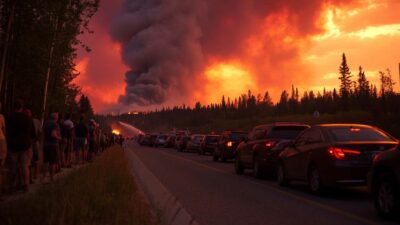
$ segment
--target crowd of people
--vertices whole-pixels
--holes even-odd
[[[56,112],[51,113],[48,119],[43,122],[33,117],[31,111],[23,106],[23,101],[17,101],[14,105],[13,111],[7,116],[0,115],[0,199],[5,194],[20,191],[29,191],[29,185],[38,181],[45,183],[53,181],[54,175],[62,170],[62,168],[70,168],[73,166],[91,162],[96,155],[103,151],[112,144],[119,142],[119,138],[107,133],[93,119],[87,120],[81,115],[78,122],[73,121],[71,114],[62,115]]]

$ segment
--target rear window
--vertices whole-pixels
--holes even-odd
[[[248,136],[247,135],[246,133],[230,133],[229,136],[230,140],[235,141],[241,141],[243,138],[244,137]]]
[[[274,127],[270,133],[269,132],[268,138],[287,139],[294,139],[304,130],[308,128],[307,126],[278,126]]]
[[[338,142],[347,141],[394,141],[394,140],[384,133],[378,130],[373,128],[363,127],[333,127],[328,129],[335,141],[340,141]]]
[[[217,142],[218,140],[218,136],[208,136],[205,138],[206,142]]]

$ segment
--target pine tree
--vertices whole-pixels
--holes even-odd
[[[352,76],[349,68],[347,64],[347,60],[345,54],[343,53],[342,57],[342,61],[340,66],[339,68],[340,92],[340,96],[342,101],[341,104],[342,109],[347,110],[348,108],[349,99],[351,92],[351,87],[352,83],[351,78]]]

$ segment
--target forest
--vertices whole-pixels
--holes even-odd
[[[75,63],[78,47],[90,52],[90,48],[79,40],[79,35],[94,32],[89,29],[89,21],[96,12],[99,6],[99,0],[0,0],[0,101],[3,106],[3,113],[6,114],[12,110],[13,103],[17,100],[24,100],[26,108],[30,109],[35,117],[43,119],[47,113],[55,111],[63,113],[80,111],[86,114],[93,114],[89,99],[81,94],[81,88],[71,82],[80,74],[75,70]]]
[[[394,91],[395,83],[390,70],[379,71],[380,84],[377,86],[370,83],[367,78],[365,72],[361,66],[355,74],[350,71],[345,53],[343,54],[338,70],[339,87],[332,90],[325,90],[321,92],[307,91],[300,93],[296,87],[292,86],[291,91],[283,90],[277,103],[273,103],[268,90],[263,94],[254,94],[250,91],[234,99],[222,97],[220,103],[204,105],[198,102],[192,107],[184,105],[166,108],[152,112],[145,112],[137,114],[125,114],[107,117],[112,120],[116,119],[130,123],[145,131],[154,132],[167,132],[173,129],[188,129],[194,132],[201,132],[205,133],[213,131],[219,132],[227,129],[248,130],[258,124],[274,122],[301,122],[310,124],[325,123],[365,123],[377,126],[387,130],[394,135],[400,137],[400,95]],[[315,116],[316,111],[319,116]]]

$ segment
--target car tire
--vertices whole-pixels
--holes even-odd
[[[289,181],[286,168],[283,163],[284,162],[280,162],[278,165],[277,172],[277,180],[279,185],[282,186],[288,186],[290,182],[290,179]]]
[[[309,169],[308,172],[308,183],[309,189],[311,193],[317,195],[321,195],[325,189],[321,179],[321,174],[317,167],[312,165]]]
[[[254,159],[253,166],[253,176],[258,179],[260,179],[264,177],[263,171],[261,170],[259,161],[257,157]]]
[[[375,189],[373,195],[374,200],[374,204],[377,212],[380,217],[386,219],[393,219],[396,217],[400,217],[400,203],[399,188],[393,175],[386,173],[381,173],[377,178],[375,185],[374,183]]]
[[[244,168],[241,162],[240,157],[238,154],[235,158],[235,163],[234,165],[236,174],[243,174],[244,172]]]

